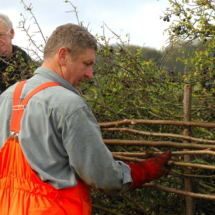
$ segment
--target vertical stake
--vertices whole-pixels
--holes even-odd
[[[185,84],[184,89],[184,98],[183,103],[184,117],[184,121],[191,121],[191,104],[192,92],[192,88],[191,84]],[[186,215],[194,215],[194,204],[193,197],[187,196],[186,197]],[[185,177],[184,181],[185,191],[192,192],[192,180],[191,178],[187,178]],[[187,136],[191,136],[191,130],[189,126],[185,126],[183,134]],[[191,160],[191,156],[189,155],[184,155],[184,161],[186,162],[190,162]],[[190,174],[191,172],[192,171],[188,168],[185,168],[185,172],[186,174]],[[182,141],[185,143],[189,143],[190,142],[186,140]],[[184,150],[186,150],[185,148]]]

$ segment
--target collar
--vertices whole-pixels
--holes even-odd
[[[64,79],[56,73],[53,71],[47,68],[43,67],[40,67],[35,70],[34,75],[39,75],[49,79],[50,80],[69,90],[72,91],[77,94],[80,95],[79,91],[76,89]]]

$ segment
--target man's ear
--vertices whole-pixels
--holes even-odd
[[[61,47],[58,51],[57,55],[58,53],[58,61],[61,66],[64,66],[66,63],[66,61],[68,57],[69,53],[66,47]]]
[[[13,39],[15,34],[14,29],[11,29],[10,32],[10,39]]]

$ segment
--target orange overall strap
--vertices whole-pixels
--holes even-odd
[[[37,93],[42,90],[49,87],[56,86],[60,86],[60,85],[54,82],[49,82],[42,84],[30,92],[24,99],[20,105],[20,98],[23,87],[26,81],[21,81],[23,82],[19,82],[14,91],[13,98],[13,104],[12,117],[11,122],[10,131],[17,133],[19,133],[21,124],[21,120],[24,112],[24,108],[25,108],[30,98]]]
[[[13,106],[19,105],[20,100],[20,96],[24,85],[27,80],[26,80],[19,82],[16,87],[13,95]]]

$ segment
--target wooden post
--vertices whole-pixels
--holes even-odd
[[[191,84],[185,84],[184,89],[184,98],[183,102],[184,114],[184,121],[191,121],[191,104],[192,92],[192,88]],[[186,198],[186,215],[194,215],[194,205],[193,198],[188,196]],[[185,191],[192,192],[192,179],[190,178],[185,178],[184,182],[185,190]],[[184,130],[184,135],[190,136],[191,134],[191,132],[190,127],[186,127]],[[184,161],[189,162],[191,161],[191,156],[189,155],[184,155]],[[190,174],[191,172],[192,171],[188,168],[185,168],[185,172],[186,174]],[[182,142],[187,143],[190,141],[185,140]],[[184,150],[186,150],[185,148]]]

